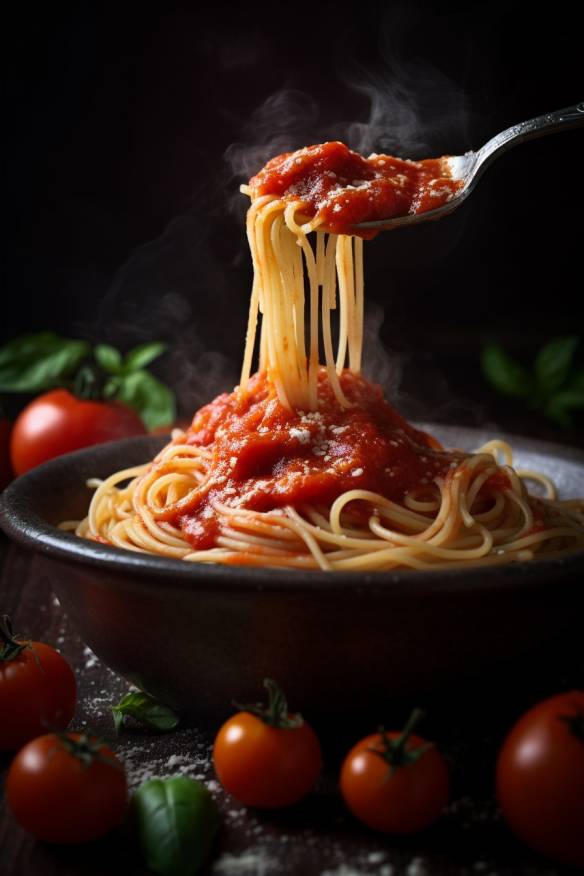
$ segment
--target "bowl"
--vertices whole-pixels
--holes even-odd
[[[277,679],[296,708],[331,714],[347,708],[368,710],[390,697],[409,696],[436,690],[455,679],[506,665],[504,661],[544,644],[552,635],[577,629],[584,565],[584,552],[503,566],[367,573],[327,573],[198,564],[135,553],[77,538],[56,528],[60,520],[84,517],[91,494],[84,484],[89,477],[104,477],[117,470],[150,460],[165,442],[165,438],[145,436],[91,447],[50,461],[14,481],[0,497],[0,524],[9,537],[35,554],[36,575],[47,576],[64,609],[89,647],[110,667],[170,705],[196,715],[225,712],[233,698],[255,701],[264,676]],[[513,446],[519,466],[538,468],[553,477],[564,496],[584,495],[584,454],[577,450],[506,435]],[[476,448],[489,436],[480,431],[424,424],[448,446]]]

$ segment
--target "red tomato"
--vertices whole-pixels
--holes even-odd
[[[255,714],[250,711],[241,711],[228,720],[220,729],[214,742],[213,757],[216,773],[223,787],[234,797],[244,805],[261,808],[277,808],[294,804],[309,793],[315,785],[322,766],[322,756],[319,741],[311,727],[299,716],[289,715],[285,698],[274,682],[267,680],[263,683],[270,692],[270,705],[264,709],[258,706],[251,707]]]
[[[322,759],[319,742],[312,728],[306,722],[293,729],[267,726],[260,718],[247,712],[242,712],[235,715],[224,724],[217,735],[214,746],[213,757],[216,773],[223,787],[236,799],[247,806],[262,808],[273,808],[284,807],[297,802],[309,793],[315,784],[321,769]]]
[[[347,806],[358,819],[375,830],[395,834],[410,834],[422,830],[438,818],[448,801],[450,784],[448,767],[439,751],[419,736],[395,732],[370,734],[356,744],[347,755],[342,766],[340,778],[340,790]],[[388,743],[396,744],[401,738],[405,743],[397,755],[394,768],[387,759]],[[422,753],[416,757],[415,751],[422,748]]]
[[[76,684],[74,674],[65,659],[49,645],[33,641],[13,656],[14,642],[11,638],[7,644],[7,629],[3,626],[0,646],[0,750],[15,750],[36,736],[51,730],[66,729],[73,716],[76,703]]]
[[[15,421],[10,442],[10,450],[12,465],[16,474],[20,475],[39,464],[62,454],[87,446],[134,435],[145,434],[146,430],[138,414],[130,408],[117,402],[102,402],[79,399],[64,389],[56,389],[34,399],[20,414]]]
[[[10,444],[10,436],[12,425],[8,419],[0,416],[0,490],[4,489],[11,480],[13,476],[10,460],[9,450]]]
[[[110,750],[94,738],[76,733],[70,733],[62,737],[52,734],[39,737],[28,744],[17,754],[9,770],[6,783],[6,793],[9,806],[14,816],[24,829],[43,841],[55,843],[80,843],[94,840],[106,834],[122,821],[126,808],[127,787],[124,768]]]
[[[527,712],[515,725],[505,740],[499,755],[496,775],[498,800],[505,819],[515,834],[532,849],[560,863],[578,867],[584,865],[584,691],[574,691],[557,695],[540,703]]]

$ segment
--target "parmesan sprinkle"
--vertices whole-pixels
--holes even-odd
[[[301,429],[293,427],[289,431],[290,437],[298,439],[300,443],[305,444],[309,443],[311,438],[311,434],[310,430],[306,429]]]

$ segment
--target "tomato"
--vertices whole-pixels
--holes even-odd
[[[288,714],[285,699],[273,682],[267,679],[264,683],[270,692],[270,704],[269,708],[250,707],[255,714],[247,710],[237,713],[220,728],[214,743],[213,758],[216,773],[223,787],[236,799],[247,806],[262,808],[280,808],[296,803],[313,789],[322,767],[322,756],[319,741],[312,728],[299,716]]]
[[[497,797],[505,820],[516,835],[531,848],[547,857],[567,865],[584,866],[584,691],[573,691],[554,696],[540,703],[524,714],[511,730],[504,742],[498,757],[496,776]]]
[[[4,489],[11,480],[13,476],[10,460],[9,450],[12,425],[8,419],[0,416],[0,490]]]
[[[15,750],[36,736],[51,730],[66,729],[73,716],[76,703],[76,684],[74,674],[65,659],[49,645],[38,642],[23,642],[12,637],[9,621],[5,616],[0,623],[0,750]]]
[[[108,748],[93,737],[77,733],[71,733],[61,736],[50,734],[39,737],[28,743],[16,756],[9,770],[6,783],[6,797],[15,818],[26,830],[37,838],[51,843],[80,843],[94,840],[108,833],[123,820],[126,806],[127,788],[124,768]]]
[[[79,399],[64,389],[55,389],[36,398],[22,411],[15,421],[11,437],[10,452],[14,472],[19,475],[47,460],[71,451],[87,446],[134,435],[145,434],[146,430],[138,414],[132,409],[118,402],[102,402]]]
[[[383,731],[365,737],[350,750],[342,765],[340,777],[340,790],[347,806],[358,819],[371,828],[385,833],[398,834],[410,834],[424,829],[439,817],[449,798],[449,771],[444,759],[437,749],[411,732],[420,712],[414,712],[404,731],[387,733]]]

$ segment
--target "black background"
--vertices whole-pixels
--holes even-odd
[[[5,286],[1,339],[44,328],[128,347],[149,339],[166,339],[172,350],[154,369],[177,390],[183,414],[237,381],[251,276],[243,229],[245,202],[237,187],[273,153],[327,139],[348,139],[351,145],[412,157],[465,152],[512,123],[583,100],[582,42],[572,5],[556,4],[539,12],[529,3],[318,3],[295,4],[117,5],[22,7],[5,26],[8,49],[6,117]],[[490,169],[465,207],[441,222],[381,236],[366,247],[367,294],[373,315],[368,348],[370,366],[408,415],[473,422],[500,421],[523,433],[534,427],[486,388],[477,363],[481,341],[494,336],[528,361],[544,340],[579,329],[576,306],[582,245],[582,130],[534,141],[507,154]],[[375,94],[375,125],[365,129]],[[380,345],[373,339],[384,314]]]

